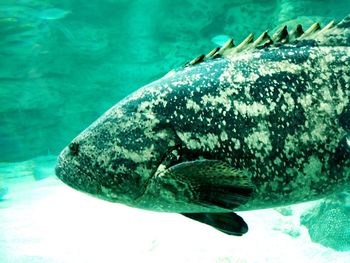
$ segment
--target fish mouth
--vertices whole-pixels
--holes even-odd
[[[66,147],[61,153],[58,158],[57,165],[56,163],[55,171],[56,177],[60,179],[64,183],[73,188],[79,191],[89,194],[97,195],[101,192],[101,188],[97,180],[94,179],[93,175],[89,173],[87,167],[83,168],[76,158],[78,157],[70,155],[70,150]]]
[[[55,167],[55,173],[56,177],[63,181],[64,177],[63,175],[64,171],[63,166],[64,168],[64,157],[66,154],[67,148],[65,148],[59,155],[57,158],[57,163]]]
[[[65,148],[61,153],[58,158],[57,163],[55,169],[55,173],[56,177],[62,181],[64,183],[74,188],[75,188],[75,186],[70,178],[70,177],[71,174],[75,174],[74,170],[76,169],[74,168],[73,168],[71,163],[67,162],[67,148]]]

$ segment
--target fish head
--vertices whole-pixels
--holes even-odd
[[[105,200],[124,204],[135,207],[138,198],[143,195],[149,181],[155,173],[170,149],[176,146],[176,137],[173,131],[157,116],[151,111],[150,112],[139,110],[139,102],[132,102],[119,103],[99,118],[94,123],[75,138],[60,154],[56,168],[56,176],[68,185],[77,190]]]

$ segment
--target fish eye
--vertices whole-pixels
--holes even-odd
[[[73,142],[69,144],[69,147],[70,153],[74,156],[78,155],[79,151],[79,144],[77,142]]]

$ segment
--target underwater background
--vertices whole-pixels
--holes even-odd
[[[17,262],[254,262],[350,262],[350,195],[341,193],[323,200],[283,208],[246,212],[244,217],[251,227],[249,233],[242,237],[227,236],[207,226],[193,222],[179,215],[147,212],[101,201],[79,193],[69,188],[54,177],[54,168],[58,153],[78,134],[109,108],[131,92],[150,82],[159,78],[171,70],[225,42],[231,35],[237,43],[251,33],[260,34],[267,29],[271,31],[285,24],[292,26],[301,23],[306,28],[317,21],[324,25],[334,19],[338,21],[350,13],[350,0],[206,0],[99,0],[82,1],[78,0],[43,1],[25,0],[0,0],[0,263]]]

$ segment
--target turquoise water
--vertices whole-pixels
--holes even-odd
[[[137,262],[142,260],[150,262],[350,262],[350,233],[345,231],[350,225],[347,208],[348,198],[338,197],[330,206],[336,216],[320,214],[320,219],[308,215],[311,204],[292,207],[278,212],[271,210],[247,212],[245,217],[252,226],[248,235],[241,238],[230,237],[176,215],[145,212],[93,199],[73,191],[55,179],[53,169],[58,153],[80,132],[105,111],[131,92],[214,47],[227,36],[232,36],[239,41],[252,32],[260,33],[267,29],[272,30],[282,24],[292,25],[300,22],[307,26],[315,22],[326,23],[334,19],[338,21],[350,13],[350,0],[331,1],[302,0],[219,1],[123,0],[79,1],[14,1],[0,0],[0,262]],[[311,241],[308,229],[312,231],[321,219],[338,226],[331,237],[317,236]],[[328,228],[321,225],[320,229]]]

